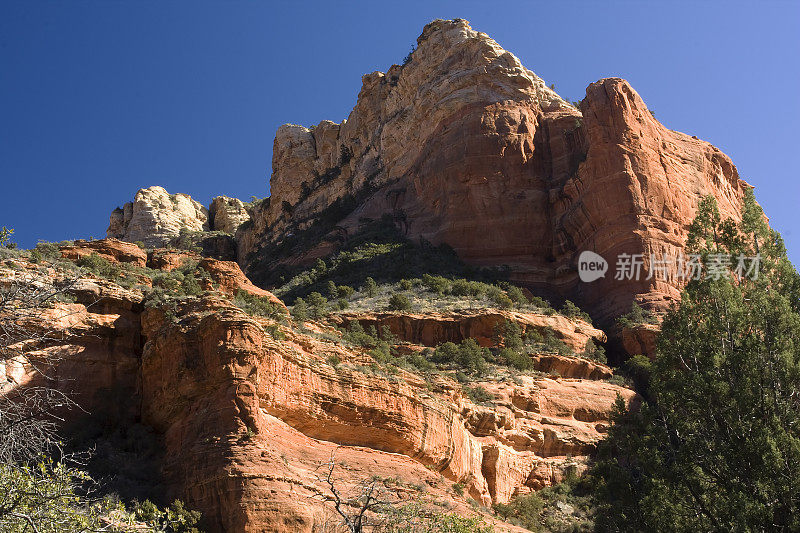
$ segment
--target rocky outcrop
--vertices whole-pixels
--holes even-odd
[[[595,379],[599,380],[608,379],[613,376],[613,371],[607,365],[581,357],[552,354],[534,354],[532,357],[534,369],[545,373],[558,375],[567,378]]]
[[[429,478],[420,467],[425,467],[452,482],[461,482],[470,496],[485,504],[507,501],[518,488],[537,489],[560,480],[563,469],[591,451],[605,430],[609,412],[618,393],[629,400],[634,393],[606,382],[520,377],[517,383],[479,383],[497,400],[486,406],[476,406],[462,396],[456,382],[441,381],[430,386],[416,376],[402,371],[394,376],[362,371],[364,356],[337,343],[282,328],[280,341],[264,327],[272,323],[255,319],[219,302],[207,300],[181,312],[180,324],[164,323],[159,314],[144,317],[146,344],[143,359],[143,418],[166,435],[166,451],[173,488],[205,513],[217,528],[228,531],[261,531],[265,527],[270,531],[311,531],[318,511],[312,496],[322,488],[309,473],[326,459],[334,442],[344,449],[356,474],[385,472]],[[347,473],[346,483],[358,479]]]
[[[148,257],[146,252],[137,245],[129,242],[125,242],[115,239],[103,239],[90,241],[80,240],[74,241],[73,245],[60,247],[61,257],[75,261],[82,257],[89,256],[95,254],[109,261],[116,263],[128,263],[142,267],[146,266]]]
[[[283,302],[270,292],[253,285],[251,281],[244,275],[237,263],[230,261],[223,261],[210,258],[203,258],[198,262],[198,267],[206,271],[215,283],[220,292],[234,297],[240,290],[250,294],[265,298],[282,310],[284,313],[288,314],[288,310]]]
[[[170,194],[160,185],[138,190],[133,202],[129,202],[112,212],[107,233],[108,237],[134,242],[139,241],[150,247],[164,246],[180,234],[181,230],[196,232],[209,230],[207,209],[186,194]]]
[[[329,325],[309,323],[300,328],[245,314],[224,294],[246,289],[270,298],[243,276],[235,264],[205,258],[198,263],[223,290],[215,294],[180,300],[166,309],[142,305],[144,294],[95,277],[81,277],[70,290],[77,302],[55,305],[42,320],[67,333],[44,354],[57,361],[54,384],[66,392],[76,392],[81,405],[89,411],[119,410],[103,416],[152,426],[163,443],[162,475],[170,497],[179,497],[203,513],[210,531],[310,532],[326,522],[326,510],[319,497],[325,489],[316,475],[320,466],[336,452],[338,484],[345,487],[375,475],[394,480],[396,497],[445,503],[453,511],[470,515],[469,503],[451,489],[456,482],[465,487],[468,496],[486,505],[560,481],[565,468],[581,467],[606,430],[608,417],[617,394],[630,401],[635,393],[603,381],[520,376],[512,382],[490,381],[469,384],[485,389],[491,401],[478,405],[469,400],[459,384],[444,376],[431,376],[430,381],[401,369],[385,372],[365,352],[340,342]],[[60,276],[53,267],[20,262],[0,271],[0,283],[24,280],[45,283]],[[0,370],[24,387],[31,368],[11,365]]]
[[[195,252],[181,250],[165,249],[155,249],[148,256],[147,266],[151,268],[168,272],[175,270],[193,262],[199,262],[202,256]]]
[[[446,312],[406,313],[390,312],[365,313],[351,312],[337,313],[330,318],[331,322],[344,326],[354,320],[359,322],[363,328],[375,327],[377,331],[381,331],[386,327],[402,341],[432,347],[447,342],[459,343],[468,338],[475,338],[482,346],[494,346],[497,342],[497,328],[507,321],[519,324],[522,334],[532,329],[543,335],[552,334],[578,353],[584,351],[588,340],[606,342],[606,333],[579,319],[571,319],[561,315],[493,309],[469,309],[460,311]]]
[[[650,324],[640,324],[622,328],[620,335],[621,341],[626,354],[630,356],[637,355],[644,355],[654,360],[656,354],[656,342],[660,329],[660,325]]]
[[[613,77],[590,85],[579,109],[564,101],[539,78],[486,35],[472,30],[466,20],[435,21],[426,26],[408,63],[364,76],[357,103],[347,120],[339,124],[323,120],[316,128],[288,125],[279,128],[274,143],[270,198],[253,207],[252,224],[239,234],[240,262],[257,282],[268,282],[275,265],[307,262],[331,252],[368,221],[387,216],[410,238],[450,244],[465,261],[477,265],[509,265],[513,280],[546,295],[570,298],[607,326],[637,299],[647,308],[664,308],[677,297],[681,280],[649,278],[650,254],[676,254],[681,250],[700,197],[714,194],[724,215],[738,218],[738,203],[746,187],[729,158],[708,143],[661,126],[627,82]],[[578,281],[576,260],[583,249],[601,254],[611,265],[606,277],[589,284]],[[642,254],[643,264],[639,280],[613,279],[618,255]]]
[[[214,197],[209,208],[209,224],[212,230],[217,231],[221,231],[233,235],[242,224],[250,220],[250,216],[244,203],[240,200],[224,196]]]

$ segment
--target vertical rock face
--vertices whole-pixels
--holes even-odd
[[[179,193],[172,195],[159,185],[138,190],[133,202],[129,202],[112,212],[107,233],[108,237],[132,242],[140,241],[151,247],[162,246],[180,234],[181,230],[196,231],[205,231],[209,230],[207,209],[187,195]]]
[[[273,173],[270,184],[272,196],[254,216],[254,224],[250,231],[259,240],[274,241],[311,224],[325,211],[337,210],[346,215],[372,192],[385,204],[372,209],[391,212],[403,204],[403,187],[411,196],[414,177],[424,178],[429,171],[424,160],[431,155],[441,163],[482,164],[486,155],[502,158],[502,149],[508,147],[510,169],[515,156],[527,162],[533,149],[531,139],[539,114],[578,117],[580,113],[546,86],[544,82],[486,35],[472,30],[466,20],[434,21],[426,26],[409,61],[403,66],[395,65],[386,73],[376,72],[364,76],[357,103],[348,119],[341,124],[324,121],[312,129],[289,125],[278,128],[273,151]],[[487,187],[506,187],[499,167],[477,178],[491,180]],[[469,181],[469,168],[462,174],[451,168],[450,173],[458,173],[462,187]],[[485,121],[487,130],[495,130],[499,135],[484,135],[482,127]],[[502,102],[524,102],[523,106],[503,106]],[[444,183],[438,182],[431,185],[439,190]],[[253,249],[243,249],[243,257]],[[513,205],[503,211],[510,213]]]
[[[629,311],[632,295],[638,295],[645,304],[659,305],[678,299],[680,284],[674,276],[667,280],[645,279],[651,255],[677,257],[681,252],[700,199],[707,194],[717,199],[723,217],[740,218],[740,202],[747,184],[739,178],[736,168],[727,156],[708,143],[666,128],[658,122],[639,96],[626,81],[613,77],[589,85],[581,107],[584,119],[583,129],[588,149],[586,160],[574,175],[564,183],[553,206],[555,234],[554,255],[563,259],[574,257],[575,251],[592,250],[604,256],[611,264],[611,275],[590,284],[582,283],[573,290],[590,309],[601,309],[604,316],[617,316]],[[613,274],[616,258],[623,253],[643,254],[645,266],[640,280],[615,280]]]
[[[666,128],[655,119],[636,92],[622,79],[606,79],[590,85],[579,109],[563,100],[514,56],[484,34],[472,30],[466,20],[434,21],[425,27],[409,62],[364,76],[356,107],[342,124],[325,121],[312,129],[291,125],[281,126],[274,141],[271,197],[254,208],[252,223],[238,233],[240,261],[257,281],[268,282],[271,268],[282,262],[305,262],[328,252],[367,220],[389,215],[408,237],[450,244],[466,262],[481,265],[509,265],[515,280],[539,291],[576,300],[602,322],[627,311],[635,298],[654,308],[666,305],[679,294],[677,280],[646,280],[650,254],[675,254],[681,249],[700,197],[707,194],[716,196],[725,215],[738,218],[738,203],[746,187],[729,158],[709,144]],[[611,266],[605,278],[590,284],[578,281],[577,258],[583,249],[602,254]],[[613,280],[618,254],[643,254],[645,266],[640,281]],[[279,244],[284,256],[272,253]]]
[[[250,220],[250,216],[245,205],[241,200],[224,196],[220,196],[213,199],[209,209],[209,225],[212,230],[217,231],[221,231],[233,235],[242,224]]]

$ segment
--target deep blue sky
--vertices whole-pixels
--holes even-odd
[[[581,99],[588,84],[604,76],[626,77],[665,126],[711,141],[734,159],[743,177],[757,187],[756,194],[775,227],[783,233],[795,264],[800,263],[800,180],[797,175],[800,72],[800,3],[796,2],[622,2],[348,2],[63,1],[1,0],[0,9],[0,225],[16,228],[16,241],[25,248],[43,240],[104,236],[110,210],[131,199],[138,188],[159,183],[171,192],[185,192],[204,203],[221,194],[243,198],[267,196],[274,132],[281,123],[317,124],[321,119],[343,120],[355,103],[362,74],[400,63],[426,23],[435,18],[467,18],[476,30],[488,33],[567,98]]]

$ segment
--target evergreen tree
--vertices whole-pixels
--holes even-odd
[[[669,313],[663,323],[656,358],[648,370],[645,399],[640,406],[627,410],[620,400],[608,438],[601,447],[592,474],[598,508],[598,526],[603,530],[646,531],[713,531],[800,530],[800,327],[798,275],[787,259],[781,238],[769,228],[751,193],[745,196],[741,224],[721,219],[713,198],[703,200],[688,239],[689,252],[701,255],[707,275],[686,285],[679,307]],[[762,256],[758,275],[735,275],[739,254]],[[731,265],[718,280],[709,275],[715,265]]]

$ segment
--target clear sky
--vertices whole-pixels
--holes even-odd
[[[587,84],[610,75],[627,78],[665,126],[708,140],[730,155],[788,245],[793,262],[800,265],[800,182],[797,171],[800,101],[800,2],[562,2],[433,2],[371,2],[111,1],[72,1],[0,0],[0,225],[16,228],[16,242],[27,248],[39,241],[104,236],[111,209],[130,200],[139,188],[157,184],[172,192],[183,192],[206,204],[216,195],[267,197],[274,132],[283,123],[315,124],[324,119],[342,121],[354,105],[363,74],[401,62],[425,24],[434,18],[467,18],[476,30],[488,33],[567,99],[582,99]]]

